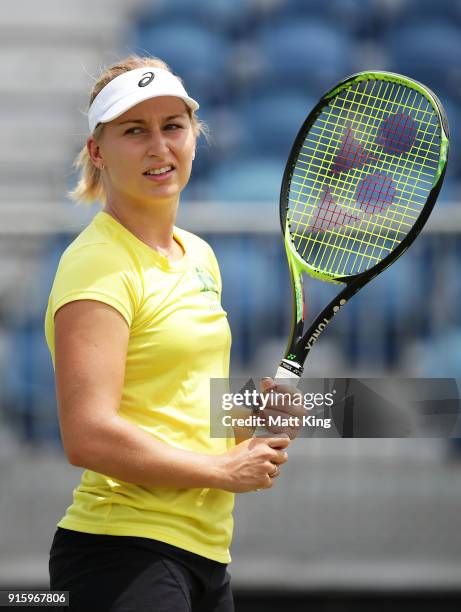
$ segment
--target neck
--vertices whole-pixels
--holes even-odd
[[[113,201],[108,201],[103,209],[103,211],[112,216],[138,238],[152,248],[161,252],[167,256],[170,251],[174,248],[175,243],[173,235],[174,224],[175,224],[178,202],[169,206],[145,207],[127,207],[119,204]]]

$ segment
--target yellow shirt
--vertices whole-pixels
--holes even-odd
[[[224,453],[236,443],[232,438],[210,439],[210,399],[209,378],[228,378],[230,346],[230,333],[226,314],[220,303],[221,283],[218,265],[209,245],[191,233],[175,228],[174,234],[186,253],[180,261],[172,263],[137,238],[107,213],[99,212],[90,224],[65,251],[60,261],[49,299],[45,322],[46,337],[54,365],[54,315],[61,306],[74,300],[91,299],[109,304],[123,315],[130,328],[124,384],[119,414],[165,443],[178,448],[209,454]],[[74,490],[73,502],[57,526],[87,533],[148,537],[165,542],[222,563],[230,562],[229,547],[232,535],[234,494],[220,489],[184,489],[140,486],[86,470],[79,486]]]

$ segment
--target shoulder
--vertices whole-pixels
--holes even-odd
[[[73,241],[62,254],[60,261],[59,267],[71,264],[76,265],[80,262],[81,265],[93,265],[99,268],[109,269],[129,265],[131,268],[131,258],[129,253],[119,245],[109,242],[80,243]]]
[[[131,254],[124,245],[106,235],[97,228],[92,223],[80,233],[77,237],[66,249],[62,255],[56,273],[50,295],[49,305],[53,316],[59,308],[70,301],[83,300],[94,300],[101,301],[119,310],[130,325],[143,298],[143,284],[137,265]]]
[[[108,270],[126,270],[134,267],[133,259],[130,252],[125,246],[123,242],[118,239],[104,222],[104,215],[101,219],[97,214],[92,222],[85,228],[65,250],[62,255],[59,266],[60,268],[68,266],[74,267],[93,266],[97,269]]]
[[[127,292],[138,295],[142,294],[142,280],[137,262],[133,255],[123,242],[118,240],[116,236],[112,236],[97,224],[93,220],[64,251],[60,259],[53,284],[52,293],[57,294],[66,294],[86,290],[95,290],[114,293]]]

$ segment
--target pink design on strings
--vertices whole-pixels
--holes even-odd
[[[374,214],[383,211],[393,204],[396,193],[396,187],[392,178],[384,173],[374,173],[363,178],[359,183],[356,190],[355,198],[361,209],[366,213]]]
[[[417,136],[418,130],[417,124],[412,117],[403,113],[396,113],[386,118],[382,123],[378,131],[376,142],[383,147],[384,153],[397,155],[409,152],[413,146]]]
[[[308,230],[312,232],[322,232],[330,230],[338,229],[339,227],[349,225],[359,220],[359,218],[349,213],[343,208],[337,204],[332,195],[329,186],[324,186],[322,197]]]
[[[360,143],[356,138],[352,129],[347,127],[342,138],[340,147],[331,169],[331,173],[338,173],[348,171],[354,168],[358,168],[367,163],[371,156]]]

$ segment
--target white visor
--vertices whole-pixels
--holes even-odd
[[[99,123],[107,123],[120,116],[135,105],[148,99],[163,96],[179,97],[194,111],[199,108],[199,104],[189,96],[178,78],[170,72],[156,67],[144,67],[126,72],[115,78],[106,85],[95,98],[90,107],[88,113],[89,127],[91,134]]]

